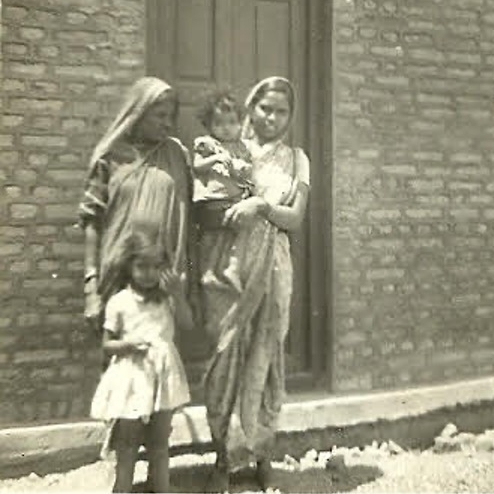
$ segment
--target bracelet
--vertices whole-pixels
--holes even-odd
[[[84,277],[84,282],[87,283],[92,279],[95,278],[97,278],[98,274],[96,268],[91,268],[87,270]]]

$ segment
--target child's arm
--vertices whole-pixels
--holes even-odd
[[[195,152],[193,162],[193,168],[196,173],[207,173],[217,163],[223,163],[228,166],[231,161],[231,159],[228,153],[221,153],[213,154],[209,156],[205,157]]]
[[[141,340],[122,339],[123,321],[121,309],[122,302],[118,294],[110,298],[106,306],[105,313],[104,332],[102,345],[105,352],[111,355],[116,355],[120,356],[132,354],[146,354],[149,344]]]
[[[216,155],[212,155],[205,157],[195,152],[193,160],[193,168],[196,173],[204,173],[208,172],[217,161]]]
[[[149,347],[149,343],[142,341],[137,342],[133,341],[121,340],[115,332],[107,330],[105,330],[103,337],[103,347],[104,351],[111,355],[116,355],[120,356],[133,354],[146,353]]]
[[[194,322],[192,312],[185,295],[185,288],[184,279],[175,272],[170,270],[167,270],[161,274],[160,286],[173,297],[175,305],[175,314],[177,326],[184,330],[188,331],[194,329]]]

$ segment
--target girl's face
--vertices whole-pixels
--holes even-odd
[[[253,128],[255,133],[261,144],[279,139],[284,135],[289,123],[291,114],[291,110],[287,95],[283,92],[270,90],[253,106],[250,116]]]
[[[134,284],[139,288],[144,289],[148,289],[156,287],[159,281],[159,275],[160,265],[158,260],[155,257],[139,256],[133,259],[131,265],[131,277]]]
[[[173,122],[176,108],[176,101],[172,98],[168,97],[167,99],[159,100],[148,109],[137,123],[134,134],[137,139],[150,142],[158,142],[164,140],[169,134],[173,126]]]

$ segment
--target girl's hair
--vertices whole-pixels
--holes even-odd
[[[236,113],[239,119],[242,120],[243,116],[243,108],[237,101],[231,90],[228,88],[217,88],[206,93],[202,104],[197,112],[197,118],[206,129],[210,129],[214,115],[217,113],[223,114],[228,113]]]
[[[291,85],[286,81],[282,79],[270,79],[260,86],[250,102],[249,107],[252,108],[270,91],[280,92],[286,95],[291,111],[293,112],[295,105],[295,97],[293,89]]]
[[[122,268],[125,280],[123,281],[126,283],[130,282],[131,270],[131,266],[134,259],[141,257],[150,257],[156,259],[160,264],[169,265],[169,260],[165,250],[159,241],[156,229],[144,223],[135,225],[130,235],[126,240],[124,244],[124,254],[122,258]]]

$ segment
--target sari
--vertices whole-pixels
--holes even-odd
[[[284,342],[289,326],[292,285],[292,265],[288,234],[266,220],[257,217],[254,223],[238,232],[226,229],[203,233],[200,246],[200,268],[202,275],[203,311],[207,330],[216,344],[204,380],[207,417],[217,455],[217,466],[232,470],[246,466],[253,460],[269,459],[272,454],[279,415],[285,395]],[[302,150],[289,147],[280,140],[262,147],[251,144],[253,159],[253,181],[255,185],[255,194],[264,198],[272,204],[291,205],[300,184],[298,165],[305,156]],[[242,291],[236,290],[225,276],[232,246],[236,248]],[[247,107],[261,86],[262,82],[253,89],[246,103]],[[244,136],[249,137],[249,125],[247,121]]]
[[[101,236],[99,255],[99,291],[102,302],[102,311],[111,296],[125,287],[124,245],[137,224],[145,224],[149,231],[164,248],[166,256],[178,271],[185,271],[187,267],[188,216],[191,193],[191,180],[188,151],[177,139],[170,137],[147,149],[132,139],[132,130],[142,116],[158,99],[172,96],[171,87],[166,83],[154,77],[144,77],[137,81],[130,91],[119,113],[96,146],[90,161],[85,190],[79,209],[80,220],[83,227],[89,222],[93,222]]]

